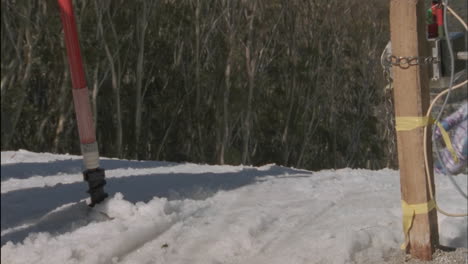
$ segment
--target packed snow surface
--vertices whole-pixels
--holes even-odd
[[[106,169],[107,184],[105,188],[110,195],[109,199],[92,209],[87,206],[87,185],[82,179],[82,164],[79,156],[21,151],[1,152],[1,263],[43,263],[52,264],[75,263],[172,263],[198,263],[202,264],[235,263],[282,264],[287,263],[384,263],[403,241],[399,178],[399,172],[387,169],[378,171],[345,169],[313,172],[268,164],[262,167],[240,166],[217,166],[149,161],[133,161],[110,159],[101,159],[101,167]],[[441,245],[467,248],[467,218],[451,218],[438,214]],[[458,213],[467,211],[467,201],[456,192],[447,177],[436,176],[438,204],[445,210]],[[459,175],[455,178],[462,189],[467,190],[467,175]]]

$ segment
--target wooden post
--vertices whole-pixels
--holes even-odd
[[[390,0],[390,22],[392,49],[392,55],[399,57],[415,56],[420,57],[429,57],[429,47],[426,38],[426,30],[424,0]],[[411,205],[428,203],[430,199],[426,175],[423,148],[423,140],[429,140],[428,153],[432,153],[430,141],[431,135],[429,134],[428,139],[423,139],[423,126],[407,131],[397,131],[398,155],[400,172],[401,194],[402,200]],[[420,64],[406,67],[393,66],[394,80],[395,117],[423,117],[429,106],[429,90],[428,79],[429,65]],[[434,208],[428,213],[420,213],[415,215],[409,233],[409,243],[406,249],[414,258],[425,260],[431,260],[435,248],[438,244],[437,212]],[[432,165],[432,155],[429,155],[430,176],[433,180]]]

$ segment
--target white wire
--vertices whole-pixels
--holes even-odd
[[[448,91],[444,102],[437,115],[435,123],[438,123],[442,115],[447,103],[451,93],[452,89],[453,89],[455,60],[449,34],[447,22],[447,18],[448,0],[443,0],[444,9],[443,10],[444,27],[444,31],[446,42],[448,47],[450,62],[450,79]],[[436,154],[437,159],[444,169],[455,188],[464,198],[468,200],[468,196],[464,193],[460,187],[453,178],[453,177],[443,162],[436,142],[435,141],[434,147]],[[458,20],[459,18],[454,11],[451,8],[450,11]],[[432,130],[432,135],[435,135],[435,131],[437,126],[434,126]],[[467,24],[461,23],[465,26]],[[442,210],[438,210],[444,212]]]
[[[462,24],[466,31],[468,31],[468,26],[466,22],[452,9],[451,10],[450,6],[447,6],[448,11]]]
[[[445,211],[439,207],[436,201],[436,199],[432,186],[433,186],[432,181],[430,176],[432,172],[429,168],[428,155],[427,147],[428,143],[427,136],[428,126],[424,127],[424,142],[423,146],[424,152],[424,157],[426,173],[429,188],[429,193],[431,200],[434,200],[437,211],[447,216],[456,217],[464,217],[468,216],[467,212],[462,214],[458,213],[449,213]],[[436,96],[436,97],[430,105],[425,117],[429,118],[432,109],[435,103],[438,99],[450,91],[447,89]],[[465,80],[465,81],[452,87],[452,89],[458,89],[463,87],[463,86],[468,84],[468,80]]]

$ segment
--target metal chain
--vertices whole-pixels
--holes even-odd
[[[397,66],[403,69],[408,69],[409,67],[424,64],[436,64],[440,62],[439,58],[435,57],[426,57],[404,56],[400,56],[390,55],[385,58],[386,66]]]

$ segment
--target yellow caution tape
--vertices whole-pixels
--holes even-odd
[[[401,246],[401,250],[405,250],[409,243],[409,230],[411,229],[415,215],[420,214],[426,214],[428,213],[436,207],[435,201],[433,199],[426,203],[414,204],[409,204],[402,200],[403,222],[403,229],[405,236],[405,241]]]
[[[432,123],[433,119],[429,117],[425,116],[418,117],[406,116],[397,116],[395,119],[396,127],[396,131],[407,131],[426,126]]]
[[[395,118],[396,127],[396,131],[409,131],[421,127],[427,126],[430,124],[434,123],[434,118],[426,116],[422,117],[401,116]],[[451,154],[456,164],[459,160],[452,145],[449,134],[447,132],[439,122],[435,123],[439,128],[446,146],[448,150]]]
[[[436,124],[439,128],[443,139],[447,148],[447,149],[451,154],[455,162],[456,163],[460,162],[459,161],[452,144],[450,138],[449,134],[447,132],[441,124],[442,123],[437,122]]]

